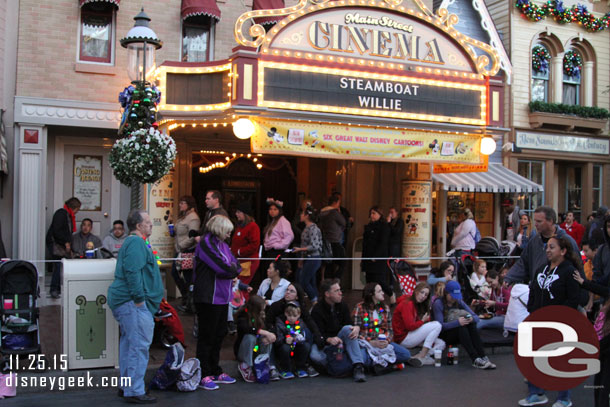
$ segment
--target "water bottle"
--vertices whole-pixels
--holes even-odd
[[[336,360],[339,361],[343,360],[343,344],[341,343],[336,347],[338,348],[336,356]]]
[[[447,352],[447,365],[452,365],[454,364],[454,360],[453,347],[450,345]]]

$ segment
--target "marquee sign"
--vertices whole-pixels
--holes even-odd
[[[355,71],[286,64],[260,62],[259,67],[259,104],[265,107],[364,115],[373,115],[397,118],[480,125],[486,125],[486,111],[485,107],[487,88],[482,85],[391,75],[371,74]]]
[[[239,17],[235,27],[235,36],[238,43],[251,47],[260,47],[261,54],[275,57],[290,58],[387,69],[401,71],[412,71],[464,78],[478,79],[495,74],[499,68],[499,58],[495,49],[489,45],[462,34],[453,27],[459,19],[442,8],[435,14],[425,6],[422,0],[412,0],[419,10],[407,7],[403,0],[299,0],[297,5],[280,9],[250,11]],[[284,16],[269,32],[254,22],[255,17]],[[250,19],[253,23],[248,32],[251,40],[244,32]]]
[[[305,156],[323,158],[386,161],[405,161],[445,163],[457,163],[480,164],[480,135],[471,134],[407,130],[362,126],[345,126],[311,122],[255,118],[255,132],[251,139],[251,150],[257,153]]]

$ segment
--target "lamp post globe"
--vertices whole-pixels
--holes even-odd
[[[148,26],[151,20],[142,8],[140,13],[134,17],[135,23],[128,33],[126,37],[120,40],[121,46],[128,49],[128,76],[132,82],[141,82],[146,83],[146,78],[155,68],[155,50],[162,48],[162,42],[154,31]]]
[[[484,136],[481,141],[480,150],[481,154],[486,155],[490,155],[494,153],[496,149],[496,143],[492,136]]]
[[[250,120],[246,118],[241,118],[233,123],[233,131],[236,137],[240,139],[248,139],[253,135],[255,131],[255,127],[254,123]]]

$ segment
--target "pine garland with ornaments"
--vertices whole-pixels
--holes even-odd
[[[551,59],[551,55],[545,47],[539,45],[532,48],[532,69],[536,72],[544,74],[548,73],[548,67],[549,67],[548,63]]]
[[[158,130],[157,115],[157,106],[161,97],[161,92],[149,83],[134,82],[119,94],[119,102],[124,110],[119,130],[119,137],[113,146],[109,157],[109,161],[115,177],[122,183],[128,186],[140,184],[155,183],[168,173],[173,166],[176,155],[176,146],[174,140],[168,135],[162,133]]]
[[[520,10],[525,17],[532,21],[537,21],[550,16],[558,23],[563,24],[575,22],[581,25],[591,32],[599,32],[610,27],[610,12],[605,14],[603,17],[597,18],[589,11],[585,5],[581,4],[574,5],[570,8],[566,8],[561,1],[550,0],[541,5],[537,5],[531,0],[516,0],[515,7]]]
[[[583,63],[582,58],[578,52],[570,50],[565,53],[563,61],[563,70],[565,75],[572,78],[579,78],[581,70]]]

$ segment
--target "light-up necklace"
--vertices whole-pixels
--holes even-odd
[[[287,319],[286,321],[285,321],[286,327],[286,328],[289,332],[290,333],[286,335],[286,338],[293,337],[294,339],[290,345],[291,350],[290,355],[292,358],[294,355],[294,351],[296,344],[296,335],[300,334],[300,329],[301,329],[300,325],[299,320],[295,320],[294,328]]]
[[[370,313],[366,312],[365,311],[363,320],[364,322],[364,328],[370,332],[374,332],[372,331],[375,330],[375,332],[379,333],[379,324],[380,322],[379,317],[385,310],[383,306],[384,305],[380,305],[379,309],[377,310],[379,314],[378,317],[373,320],[373,326],[370,326],[369,321],[370,321],[369,314]]]
[[[150,243],[146,238],[142,237],[145,242],[147,246],[152,252],[155,257],[156,260],[158,265],[162,265],[162,263],[160,260],[160,256],[159,256],[157,251],[155,250],[153,250],[152,246]]]

